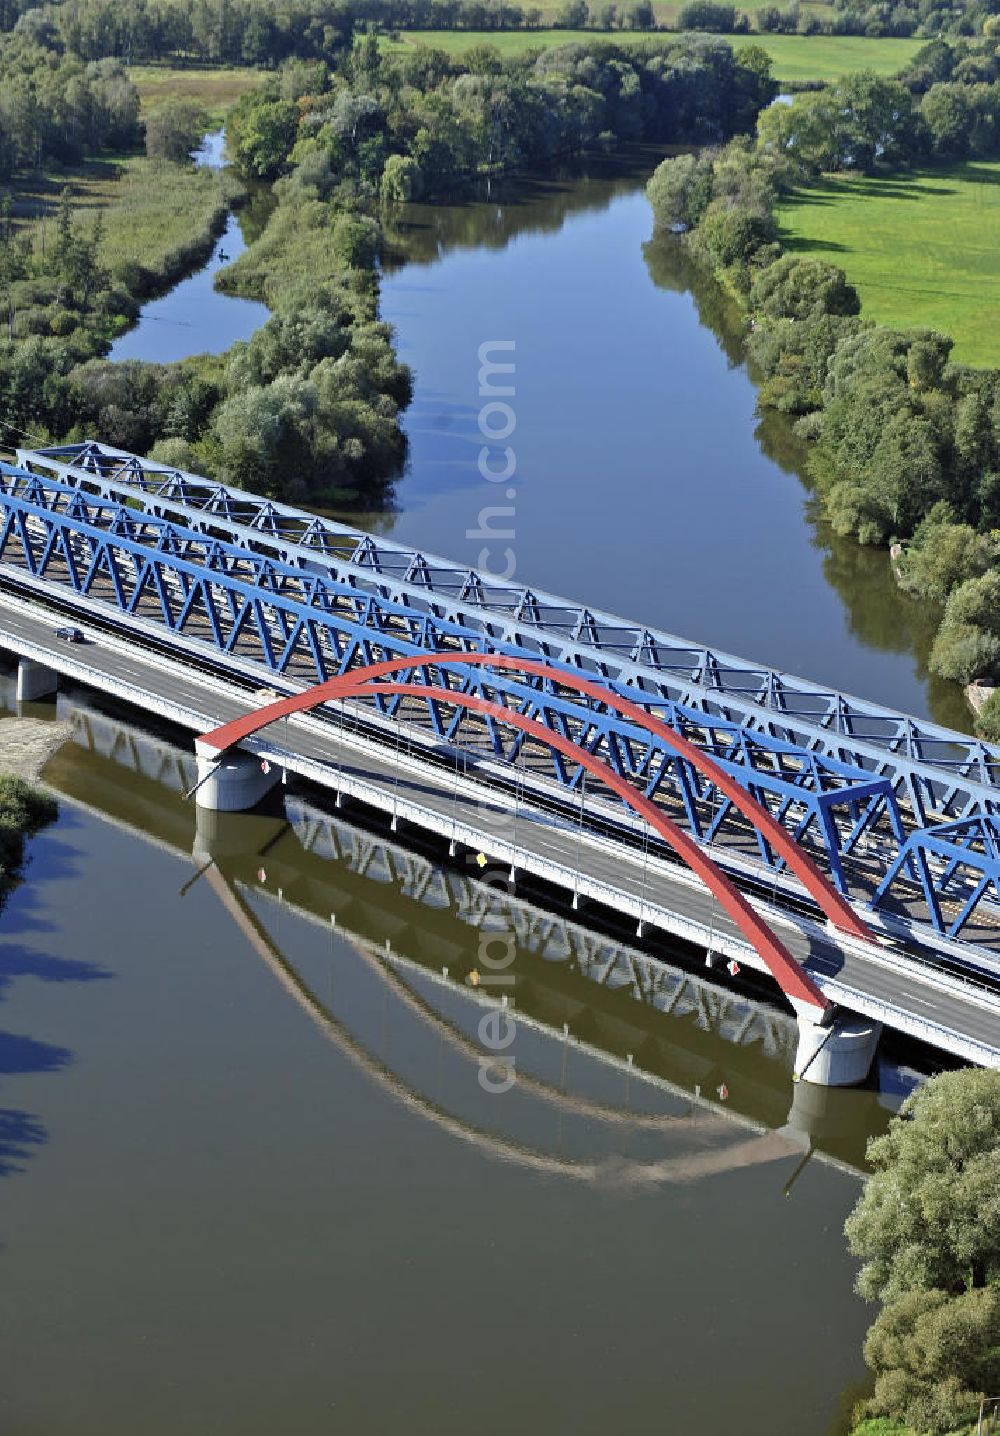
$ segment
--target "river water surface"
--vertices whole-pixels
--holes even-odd
[[[289,793],[288,810],[197,827],[178,735],[147,731],[85,694],[64,694],[59,707],[78,735],[45,770],[62,799],[60,821],[33,843],[30,873],[0,920],[0,1428],[11,1436],[374,1434],[740,1432],[742,1436],[831,1436],[842,1429],[844,1395],[864,1376],[860,1348],[870,1314],[856,1296],[841,1226],[858,1193],[865,1138],[885,1125],[892,1095],[816,1092],[790,1081],[793,1028],[750,1007],[734,1014],[698,989],[658,1008],[621,932],[597,948],[527,908],[482,917],[482,890],[463,873],[447,874]],[[831,543],[812,523],[788,432],[755,421],[753,392],[716,291],[700,288],[675,247],[644,248],[651,222],[636,170],[523,187],[493,200],[405,213],[382,303],[417,374],[410,472],[398,483],[396,511],[373,522],[396,537],[472,563],[486,540],[467,537],[487,505],[509,503],[518,577],[916,711],[948,711],[948,694],[929,692],[919,669],[920,617],[891,588],[881,558]],[[516,931],[517,1085],[500,1097],[477,1081],[478,921]],[[515,341],[515,498],[500,500],[478,473],[478,347],[488,340]],[[169,295],[132,352],[153,359],[174,315]],[[188,352],[214,347],[218,314],[202,324],[194,313]]]

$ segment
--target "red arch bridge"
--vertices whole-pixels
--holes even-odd
[[[700,880],[750,944],[803,1022],[807,1037],[798,1065],[806,1076],[814,1065],[821,1080],[848,1081],[865,1076],[877,1038],[877,1026],[837,1021],[834,1005],[776,932],[706,848],[578,736],[570,736],[511,703],[502,690],[488,697],[494,681],[489,670],[511,670],[541,679],[606,706],[652,734],[706,778],[734,805],[789,867],[835,929],[851,939],[875,941],[866,924],[769,810],[704,752],[652,714],[585,677],[536,661],[497,654],[455,654],[444,651],[425,655],[420,661],[394,659],[370,664],[292,696],[276,699],[199,737],[199,796],[207,806],[240,806],[224,788],[235,785],[251,803],[259,795],[261,783],[247,783],[247,764],[220,773],[222,757],[266,728],[290,716],[354,697],[392,705],[397,714],[404,700],[419,700],[433,707],[440,723],[449,709],[477,715],[491,732],[498,724],[514,729],[522,742],[533,741],[596,778],[631,809]],[[466,691],[469,669],[480,671],[481,692]]]
[[[145,459],[90,442],[49,450],[18,451],[18,466],[0,463],[0,647],[18,656],[18,699],[51,693],[61,674],[196,733],[242,709],[265,681],[284,694],[312,692],[283,713],[333,701],[346,710],[298,717],[290,745],[245,729],[259,761],[230,751],[200,790],[201,805],[247,806],[246,793],[264,787],[259,757],[442,833],[441,794],[454,815],[450,841],[517,856],[517,864],[592,898],[695,942],[768,968],[805,1012],[820,1015],[825,1000],[878,1019],[969,1060],[1000,1064],[1000,749],[893,710],[671,635]],[[470,784],[494,799],[477,832],[467,813]],[[68,647],[52,629],[79,623],[92,643]],[[505,844],[497,827],[513,806],[515,838]],[[580,848],[566,857],[578,803]],[[646,855],[657,899],[646,901]],[[587,778],[610,796],[587,795]]]

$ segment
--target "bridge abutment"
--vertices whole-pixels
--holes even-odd
[[[794,1068],[795,1080],[828,1087],[845,1087],[859,1084],[867,1078],[876,1053],[882,1029],[880,1023],[859,1015],[847,1013],[839,1014],[826,1024],[817,1023],[800,1011],[798,1015],[799,1038]]]
[[[194,795],[198,807],[217,812],[237,812],[252,809],[281,781],[281,768],[267,764],[253,754],[234,749],[220,755],[217,749],[196,742],[196,750],[198,781]]]
[[[20,658],[18,662],[16,695],[17,703],[35,701],[52,695],[57,691],[58,677],[56,671],[32,660]]]

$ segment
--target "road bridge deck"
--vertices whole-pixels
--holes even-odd
[[[710,951],[759,967],[755,954],[697,882],[651,853],[625,849],[559,816],[518,805],[516,832],[511,833],[511,801],[468,777],[452,777],[360,735],[343,734],[318,719],[296,719],[289,734],[264,734],[253,742],[261,757],[346,796],[380,807],[401,822],[413,822],[451,842],[484,852],[488,860],[528,872],[581,898],[594,900]],[[811,919],[756,901],[789,947],[832,999],[970,1060],[1000,1065],[1000,998],[984,989],[916,965],[898,952],[844,940]],[[9,593],[0,594],[0,647],[48,663],[77,680],[140,706],[197,733],[245,713],[255,680],[251,670],[223,678],[184,663],[179,653],[171,657],[146,651],[132,636],[117,634],[109,617],[98,642],[79,647],[52,643],[52,613]]]

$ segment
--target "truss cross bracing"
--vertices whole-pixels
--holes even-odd
[[[921,894],[937,931],[957,930],[921,879],[913,834],[1000,814],[1000,751],[950,730],[557,597],[488,576],[308,513],[101,445],[90,443],[19,452],[20,467],[0,467],[0,562],[159,624],[172,633],[206,642],[220,654],[250,657],[295,682],[313,683],[380,659],[438,648],[541,658],[601,680],[613,693],[640,703],[707,751],[799,839],[824,858],[835,885],[846,894],[857,881],[851,858],[875,865],[876,902],[884,903],[900,888]],[[586,705],[547,681],[492,675],[488,687],[524,713],[607,758],[615,772],[643,781],[645,795],[671,807],[700,842],[722,842],[738,821],[730,803],[686,763],[598,704]],[[442,697],[420,715],[440,739],[452,744],[468,734],[469,717]],[[992,890],[973,860],[987,854],[971,847],[951,895],[970,911]],[[496,759],[517,760],[522,740],[487,722],[479,735]],[[583,769],[549,753],[550,776],[565,789],[579,786]],[[779,866],[765,839],[750,833],[764,864]],[[471,672],[461,680],[464,692],[480,692],[484,680]],[[400,716],[400,699],[381,703],[387,716]],[[911,842],[912,860],[897,860],[903,842]],[[437,675],[443,689],[457,679]]]

